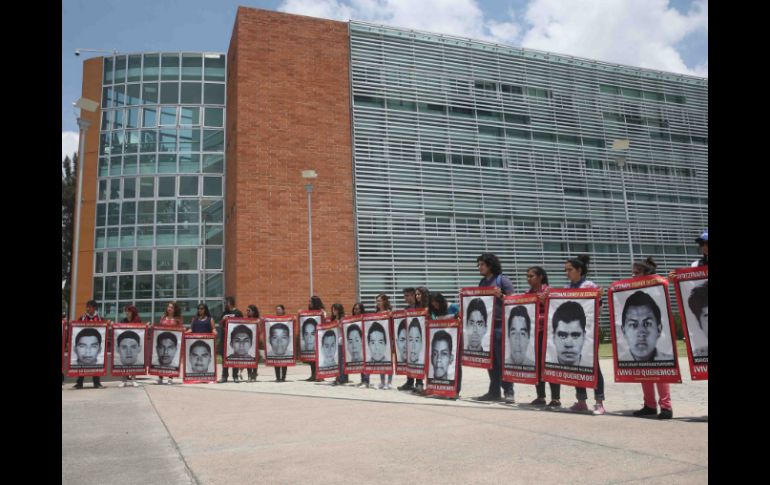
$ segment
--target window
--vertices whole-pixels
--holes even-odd
[[[214,127],[223,127],[223,108],[205,108],[205,126]]]
[[[202,57],[198,54],[182,54],[182,65],[181,76],[182,80],[201,80],[202,76]]]
[[[207,54],[204,57],[204,78],[208,81],[225,81],[225,55]]]
[[[359,95],[354,95],[354,105],[359,106],[365,107],[369,107],[384,108],[384,99],[376,97],[367,96]]]
[[[179,196],[198,196],[198,176],[180,176],[179,179]]]
[[[223,84],[204,83],[204,104],[224,104],[225,100],[225,85]]]
[[[203,196],[222,196],[222,177],[211,177],[207,176],[204,177],[203,190]]]

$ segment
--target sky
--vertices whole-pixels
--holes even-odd
[[[238,5],[344,21],[355,20],[452,35],[627,65],[708,78],[708,0],[239,0],[62,0],[62,159],[78,150],[77,109],[71,106],[81,95],[83,60],[117,50],[120,54],[150,51],[227,52]],[[79,57],[74,54],[77,48],[110,51],[106,53],[83,51]]]

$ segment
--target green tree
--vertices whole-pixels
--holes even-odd
[[[78,154],[74,153],[71,160],[67,155],[62,164],[62,185],[61,189],[62,201],[62,280],[64,284],[62,291],[62,311],[69,313],[70,289],[70,278],[72,267],[72,257],[74,226],[74,214],[77,189]]]

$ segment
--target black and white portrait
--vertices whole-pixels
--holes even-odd
[[[546,362],[568,366],[593,367],[594,352],[595,312],[595,299],[579,299],[575,300],[559,299],[551,299],[549,305],[545,332],[546,346]]]
[[[407,359],[409,367],[422,369],[425,362],[424,350],[425,321],[425,317],[420,316],[418,317],[412,317],[408,318],[407,331]]]
[[[612,295],[613,300],[615,341],[618,354],[618,362],[631,362],[674,361],[673,344],[664,285],[658,285],[637,289],[633,289],[622,291],[614,291]]]
[[[388,320],[370,321],[364,322],[364,329],[366,333],[366,361],[367,365],[372,364],[376,365],[380,364],[385,365],[389,364],[391,361],[389,326]]]
[[[363,337],[362,322],[354,322],[352,323],[344,324],[343,327],[345,342],[345,362],[349,364],[357,364],[365,362],[364,361]]]
[[[457,344],[457,328],[430,328],[430,356],[428,372],[428,379],[432,379],[451,382],[455,380],[457,359],[456,352]]]
[[[466,296],[461,299],[464,307],[462,310],[463,320],[463,326],[464,350],[471,352],[482,352],[489,353],[494,321],[493,322],[494,296],[480,296],[470,297]]]
[[[686,318],[688,334],[693,354],[693,357],[708,357],[708,280],[691,280],[679,282],[682,301],[681,304]]]
[[[503,329],[505,341],[505,348],[504,363],[510,365],[535,366],[536,323],[535,315],[536,309],[536,303],[518,305],[505,305],[504,310]]]
[[[93,368],[104,367],[106,350],[106,327],[81,327],[73,324],[71,341],[70,364],[70,368],[74,369],[81,368]]]
[[[215,368],[214,339],[194,339],[185,339],[185,353],[186,357],[185,366],[185,377],[213,377],[215,374]]]
[[[317,340],[316,345],[319,350],[318,354],[318,368],[334,368],[338,366],[337,355],[337,342],[339,329],[335,327],[317,332]]]
[[[229,322],[228,326],[227,347],[226,351],[228,360],[243,360],[252,361],[255,359],[257,350],[257,323],[241,323],[233,324]]]
[[[145,367],[145,347],[146,329],[133,328],[129,329],[120,329],[116,327],[113,332],[113,369]]]
[[[152,353],[152,357],[151,364],[153,367],[166,369],[179,370],[181,354],[180,349],[182,342],[182,331],[172,331],[159,329],[155,329],[154,334],[154,347]]]
[[[277,322],[265,321],[265,331],[267,340],[266,353],[268,357],[286,358],[293,357],[294,351],[293,339],[294,339],[292,324],[291,322]]]

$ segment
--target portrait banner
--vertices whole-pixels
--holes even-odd
[[[316,360],[317,364],[316,375],[317,379],[322,379],[339,376],[338,349],[337,343],[340,335],[340,327],[336,321],[321,324],[317,327],[316,336]]]
[[[258,368],[258,362],[259,319],[233,318],[228,318],[225,323],[225,357],[223,360],[223,367],[234,368]]]
[[[458,384],[457,380],[459,360],[457,357],[460,352],[460,343],[463,329],[459,319],[428,320],[426,322],[427,334],[425,353],[430,356],[426,365],[426,371],[427,375],[425,389],[426,393],[430,394],[456,398]]]
[[[66,375],[70,377],[93,376],[104,376],[107,372],[107,364],[106,360],[108,324],[106,322],[102,323],[79,321],[71,321],[69,335],[70,348]]]
[[[537,351],[536,347],[537,333],[537,323],[540,316],[539,305],[539,296],[530,294],[506,296],[504,300],[503,313],[503,334],[502,345],[503,365],[502,380],[506,382],[529,384],[537,384]]]
[[[596,388],[598,381],[598,328],[600,297],[600,289],[552,289],[546,299],[546,315],[541,364],[543,381],[585,388]]]
[[[182,326],[166,326],[158,325],[151,327],[152,348],[147,349],[151,354],[149,374],[160,377],[179,377],[181,374],[181,370],[184,358],[184,352],[180,350],[183,343],[182,341],[185,328]]]
[[[394,345],[394,351],[396,358],[396,375],[407,375],[408,362],[407,357],[407,341],[408,343],[407,331],[408,319],[407,321],[406,311],[393,311],[391,315],[393,341]]]
[[[362,373],[364,369],[365,353],[363,334],[363,325],[361,315],[356,316],[344,317],[342,320],[343,354],[344,358],[343,367],[343,373],[347,374]]]
[[[407,330],[407,376],[411,378],[420,379],[425,379],[425,370],[426,356],[425,352],[426,330],[425,324],[428,317],[427,309],[423,308],[422,309],[406,310]]]
[[[675,270],[674,279],[678,307],[687,348],[691,376],[692,380],[708,380],[708,265],[693,268],[679,269]]]
[[[294,342],[294,327],[295,319],[291,316],[267,316],[263,318],[262,337],[265,342],[266,352],[266,365],[271,366],[294,366],[296,361],[296,355]]]
[[[608,294],[615,375],[615,382],[658,382],[681,383],[681,376],[677,358],[676,333],[668,295],[668,279],[657,275],[650,275],[617,281],[611,284]]]
[[[393,374],[393,366],[391,348],[392,335],[391,335],[390,312],[380,312],[382,313],[366,314],[361,315],[363,324],[363,328],[366,345],[364,354],[365,358],[364,372],[368,374]]]
[[[148,325],[143,323],[128,323],[124,324],[114,324],[112,330],[112,337],[111,341],[113,346],[110,373],[114,376],[130,376],[143,375],[147,374],[146,346]]]
[[[300,311],[298,314],[300,338],[300,352],[299,357],[301,362],[315,362],[316,356],[315,346],[316,344],[316,332],[317,326],[323,322],[323,311]]]
[[[216,336],[212,333],[186,333],[183,338],[184,346],[185,363],[183,383],[215,383],[217,379],[216,360]]]
[[[461,310],[460,315],[463,326],[463,342],[462,365],[487,369],[491,369],[493,365],[493,340],[495,316],[495,308],[494,301],[497,288],[491,287],[470,287],[460,289]]]

